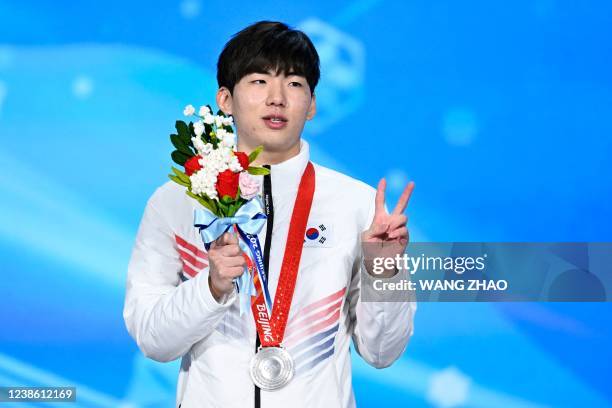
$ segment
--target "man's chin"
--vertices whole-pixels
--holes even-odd
[[[265,151],[272,153],[280,153],[285,152],[291,150],[297,143],[299,146],[299,138],[296,140],[288,140],[285,138],[278,138],[278,135],[273,135],[277,137],[270,137],[265,139],[260,143],[263,147]]]
[[[271,132],[263,133],[255,137],[242,137],[242,141],[248,146],[252,146],[254,148],[261,145],[266,152],[278,154],[289,151],[297,144],[299,147],[300,138],[289,137],[285,134],[280,134],[280,132],[269,133]],[[241,137],[237,137],[240,145]]]

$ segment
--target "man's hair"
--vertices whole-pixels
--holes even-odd
[[[246,75],[253,73],[267,73],[271,70],[277,74],[283,73],[286,75],[290,73],[306,77],[312,94],[320,78],[319,57],[313,44],[306,34],[301,31],[292,29],[282,22],[261,21],[247,27],[234,35],[226,44],[218,59],[217,68],[217,79],[219,87],[227,87],[232,94],[235,84]]]

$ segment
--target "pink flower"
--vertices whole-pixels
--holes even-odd
[[[245,171],[240,173],[239,180],[240,194],[243,199],[249,200],[254,197],[259,193],[261,184],[261,179],[252,176]]]

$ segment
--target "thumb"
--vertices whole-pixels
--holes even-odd
[[[220,236],[219,236],[215,242],[217,247],[218,246],[221,247],[229,244],[228,239],[228,233],[225,233]]]
[[[237,244],[238,240],[236,236],[228,232],[225,232],[220,238],[221,245],[225,246],[226,245]]]
[[[238,244],[238,238],[236,234],[233,234],[228,232],[224,235],[228,236],[226,238],[226,242],[228,245],[231,244]]]

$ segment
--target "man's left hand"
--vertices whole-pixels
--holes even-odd
[[[398,202],[393,211],[389,214],[385,208],[385,194],[386,182],[384,178],[379,182],[375,198],[375,211],[373,220],[368,230],[363,232],[361,238],[362,248],[364,252],[366,260],[381,256],[388,257],[394,257],[403,254],[409,241],[409,233],[406,225],[407,221],[407,217],[404,213],[409,201],[415,186],[413,182],[408,183],[400,197]]]

